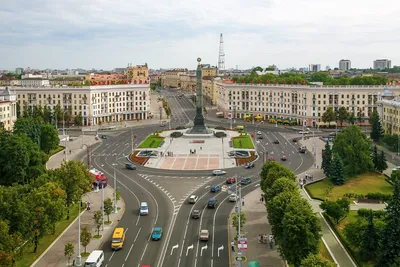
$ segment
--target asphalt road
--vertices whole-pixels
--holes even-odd
[[[93,166],[104,171],[109,179],[109,183],[113,186],[114,166],[118,182],[118,187],[126,204],[126,211],[118,225],[127,229],[125,244],[122,250],[113,252],[110,247],[110,239],[104,241],[103,249],[105,253],[105,267],[139,266],[148,264],[153,267],[192,266],[228,266],[228,247],[227,219],[235,203],[227,202],[228,192],[210,193],[210,186],[218,184],[224,185],[227,177],[252,177],[252,183],[242,188],[243,197],[259,185],[258,175],[262,164],[261,159],[256,162],[256,167],[252,169],[245,169],[241,167],[232,168],[227,170],[227,175],[219,177],[210,177],[210,171],[184,171],[153,169],[140,166],[134,171],[125,169],[126,157],[131,151],[131,142],[132,134],[137,136],[135,145],[139,143],[151,133],[160,129],[159,125],[149,126],[133,128],[133,134],[129,129],[113,132],[108,134],[110,138],[102,142],[93,155]],[[287,161],[282,163],[298,173],[302,172],[309,168],[314,162],[310,154],[298,154],[297,145],[285,139],[285,133],[281,133],[282,129],[267,127],[260,125],[256,128],[264,134],[258,145],[257,150],[267,152],[278,160],[283,153],[287,156]],[[178,97],[179,91],[161,91],[162,95],[167,98],[172,110],[171,127],[186,125],[195,117],[194,105],[191,99],[184,97]],[[151,232],[154,226],[163,227],[163,239],[159,241],[150,241]],[[207,242],[198,242],[198,236],[200,229],[209,229],[211,239]],[[142,201],[148,202],[150,214],[146,216],[139,216],[139,206]],[[206,209],[207,199],[213,196],[217,198],[219,204],[217,209]],[[199,201],[193,205],[187,203],[188,192],[199,195]],[[200,219],[190,219],[192,209],[202,209],[202,215]],[[255,125],[245,126],[249,131],[255,131]],[[273,140],[279,140],[280,144],[273,144]]]

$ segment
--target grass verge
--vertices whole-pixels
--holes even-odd
[[[321,238],[319,250],[319,254],[320,258],[321,258],[334,263],[334,261],[332,257],[324,243],[323,244],[322,240]]]
[[[158,148],[161,144],[164,141],[165,137],[163,137],[155,135],[150,135],[137,147],[140,148]]]
[[[331,182],[327,179],[311,184],[306,186],[306,188],[312,198],[324,200],[326,199],[331,200],[335,200],[343,197],[344,194],[349,193],[360,194],[365,195],[369,193],[375,193],[392,194],[393,190],[392,185],[387,182],[384,175],[376,173],[367,173],[356,177],[351,178],[347,180],[344,185],[340,186],[332,186]]]
[[[51,149],[48,155],[50,157],[59,152],[63,150],[65,148],[62,146],[58,146],[56,149],[52,150]]]
[[[232,138],[232,142],[233,148],[253,149],[254,149],[254,146],[252,141],[250,135],[246,134],[244,135],[242,135],[235,137]]]
[[[70,212],[70,219],[61,221],[56,224],[55,234],[51,235],[51,234],[47,235],[40,239],[36,254],[32,252],[34,247],[31,243],[27,243],[23,249],[23,253],[21,258],[16,261],[16,267],[24,267],[29,266],[44,252],[61,233],[67,228],[78,215],[78,203],[77,205],[72,206]]]

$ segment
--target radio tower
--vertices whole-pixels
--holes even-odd
[[[219,55],[218,66],[218,71],[219,75],[223,75],[223,74],[225,70],[225,57],[223,45],[223,36],[221,32],[220,37]]]

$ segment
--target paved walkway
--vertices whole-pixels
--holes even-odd
[[[67,260],[64,255],[64,245],[70,242],[74,244],[75,252],[72,259],[76,259],[78,247],[78,217],[73,222],[30,267],[50,267],[67,266]],[[91,204],[91,211],[83,210],[81,214],[81,228],[87,226],[93,234],[96,234],[94,219],[94,213],[101,209],[101,191],[97,192],[92,192],[85,194],[82,198],[83,204],[88,200]],[[52,169],[59,168],[64,158],[67,157],[67,160],[80,159],[83,157],[86,150],[81,148],[82,140],[82,136],[68,143],[67,148],[72,151],[66,155],[63,150],[50,158],[47,164],[47,168]],[[100,247],[111,234],[114,228],[124,213],[125,209],[125,204],[123,200],[119,200],[117,204],[121,208],[117,214],[112,213],[110,216],[111,225],[105,225],[103,230],[99,232],[103,237],[99,239],[92,239],[86,250],[90,252]],[[83,142],[89,146],[100,141],[96,141],[93,136],[85,136]],[[104,190],[104,198],[113,197],[114,191],[109,185]],[[82,267],[86,259],[87,258],[82,258]],[[84,248],[81,246],[81,252],[84,252]]]

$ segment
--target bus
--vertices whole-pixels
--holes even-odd
[[[104,187],[107,186],[108,182],[108,180],[103,172],[100,171],[94,168],[89,170],[89,174],[94,178],[95,178],[94,186],[98,186],[103,183]]]

